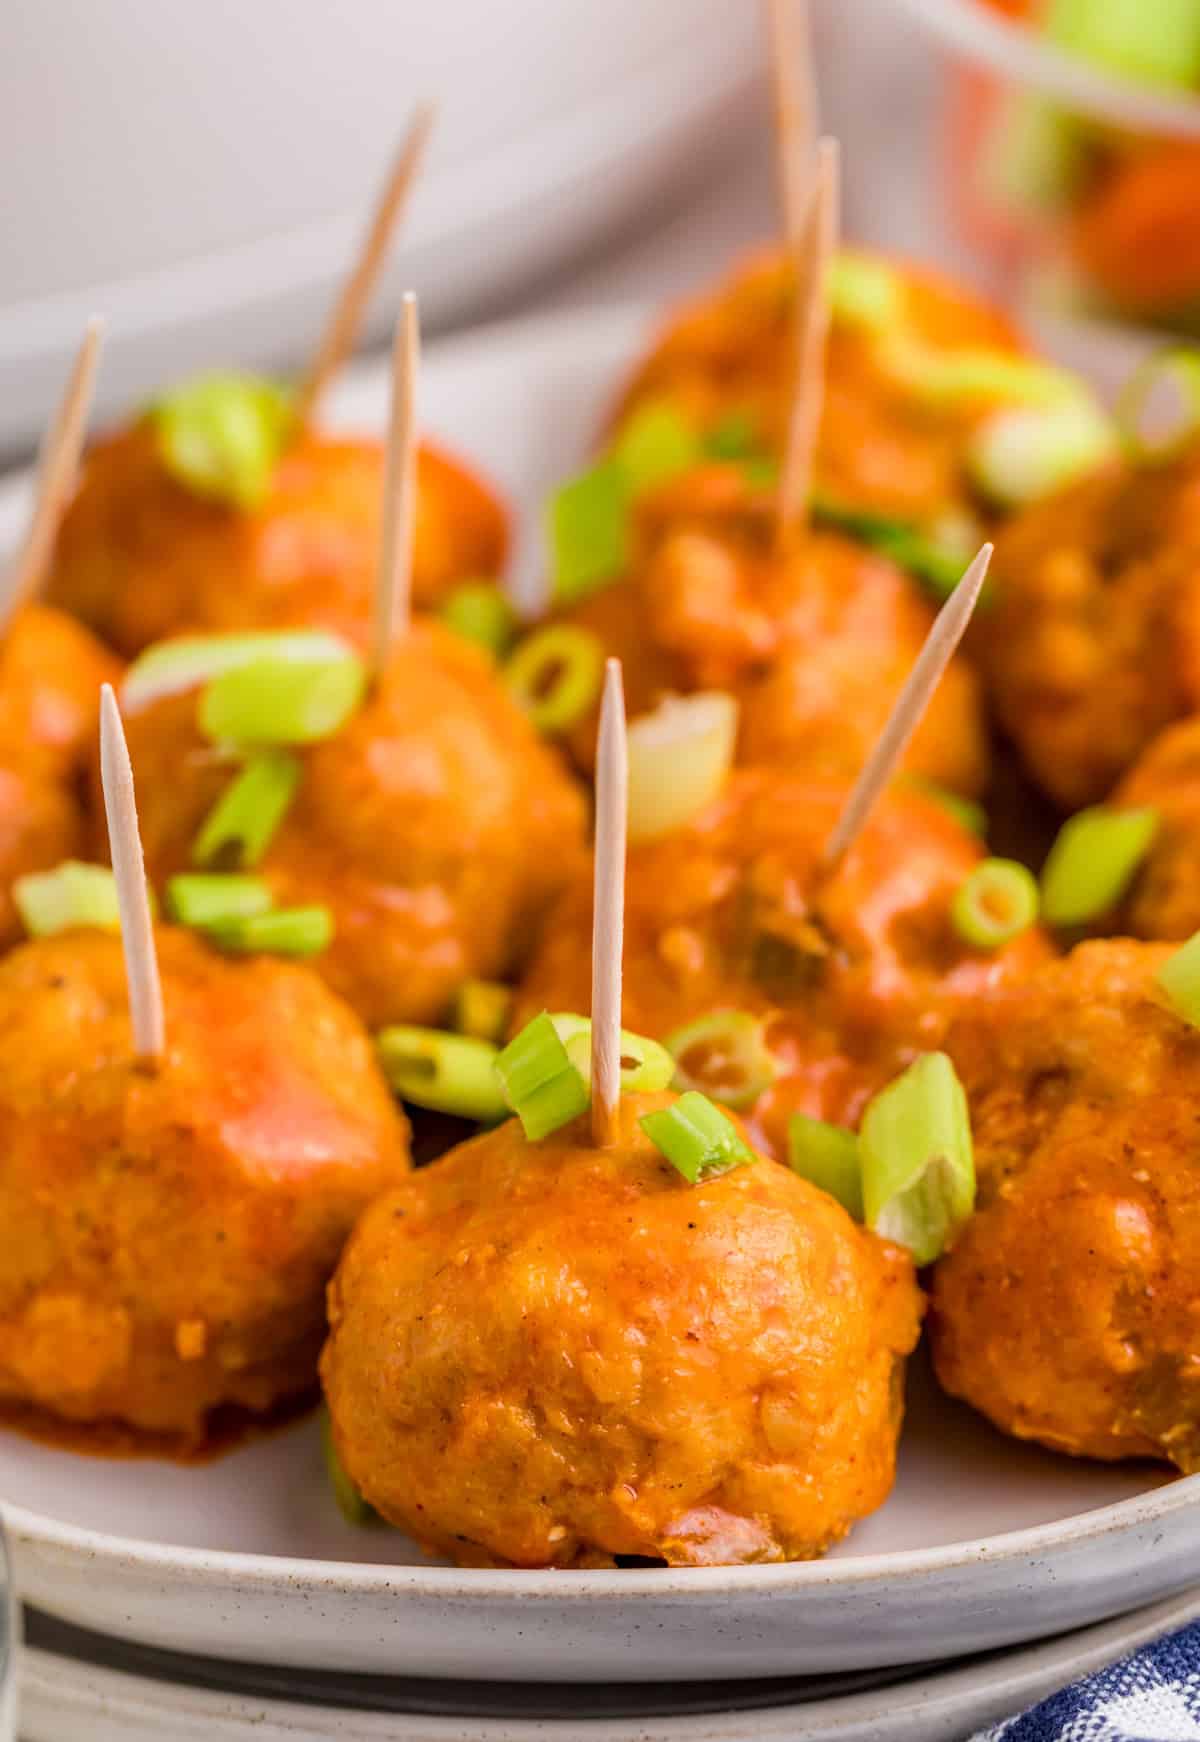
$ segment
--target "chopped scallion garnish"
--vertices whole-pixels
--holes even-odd
[[[923,529],[845,504],[820,491],[813,498],[813,513],[816,523],[832,527],[883,555],[917,579],[936,600],[945,600],[958,584],[979,543],[968,526]],[[986,586],[980,605],[987,601]]]
[[[513,1004],[513,993],[510,987],[501,983],[478,980],[468,980],[459,987],[455,997],[454,1026],[459,1033],[479,1039],[499,1043],[507,1031]]]
[[[205,927],[206,935],[221,949],[232,954],[272,954],[293,957],[305,957],[317,954],[327,948],[333,936],[333,917],[325,906],[314,905],[289,909],[280,909],[213,924]]]
[[[674,831],[719,795],[733,762],[738,722],[738,704],[730,694],[714,690],[685,697],[667,696],[655,711],[632,721],[628,729],[628,830],[630,841],[648,840]]]
[[[234,373],[213,373],[188,381],[151,407],[150,416],[156,429],[160,460],[170,475],[196,495],[243,509],[254,509],[265,499],[277,463],[292,434],[294,403],[290,390],[275,382]]]
[[[641,1116],[638,1123],[655,1146],[690,1184],[700,1183],[753,1161],[753,1153],[729,1118],[704,1095],[696,1091],[686,1091],[673,1105]]]
[[[915,773],[903,772],[897,777],[900,784],[908,786],[918,791],[953,817],[966,831],[981,837],[986,836],[988,825],[987,812],[982,805],[955,792],[924,776]]]
[[[1164,962],[1157,972],[1156,979],[1176,1014],[1192,1026],[1200,1028],[1200,933],[1196,933]]]
[[[518,619],[514,608],[501,587],[494,583],[480,581],[461,584],[451,593],[441,608],[440,616],[448,627],[460,636],[477,644],[499,659],[507,652],[517,633]]]
[[[904,296],[902,284],[896,272],[882,261],[864,255],[842,251],[833,259],[829,288],[830,309],[834,321],[875,331],[882,331],[897,324],[902,315]]]
[[[379,1514],[364,1498],[345,1470],[334,1443],[329,1415],[326,1409],[321,1410],[321,1435],[323,1456],[327,1475],[337,1506],[347,1522],[355,1526],[365,1526],[378,1522]]]
[[[1152,355],[1132,375],[1116,401],[1115,416],[1127,452],[1137,461],[1166,459],[1188,443],[1200,423],[1200,349],[1172,345]]]
[[[502,675],[507,688],[538,730],[549,735],[567,730],[586,714],[599,694],[604,670],[604,650],[598,638],[588,631],[566,624],[553,624],[535,631],[519,645],[504,667]]]
[[[745,1011],[719,1010],[678,1028],[666,1038],[665,1045],[675,1062],[675,1086],[681,1090],[696,1089],[737,1110],[751,1106],[776,1078],[779,1066],[766,1041],[766,1021]]]
[[[1010,859],[989,858],[974,868],[955,893],[951,905],[951,920],[958,935],[972,947],[987,951],[994,950],[1010,942],[1035,923],[1038,914],[1039,892],[1037,881],[1026,866]]]
[[[975,1176],[967,1099],[949,1058],[942,1052],[922,1055],[897,1079],[872,1099],[863,1115],[859,1142],[866,1223],[880,1235],[908,1248],[919,1266],[938,1258],[974,1208]]]
[[[1118,449],[1117,431],[1110,417],[1095,402],[1081,393],[1075,400],[1058,405],[1005,408],[994,412],[981,422],[968,441],[965,457],[968,473],[980,493],[998,506],[1013,508],[1042,499],[1101,467],[1116,456]]]
[[[792,1114],[788,1127],[788,1162],[793,1171],[836,1199],[856,1221],[862,1222],[864,1217],[862,1170],[858,1139],[854,1133],[839,1126],[800,1113]]]
[[[166,895],[168,911],[175,920],[188,927],[201,928],[265,913],[273,907],[270,887],[261,879],[248,876],[220,874],[186,873],[174,876],[167,882]]]
[[[663,1090],[670,1084],[675,1071],[675,1063],[668,1051],[656,1041],[621,1029],[620,1034],[621,1051],[620,1077],[622,1092],[647,1093]],[[564,1044],[569,1058],[590,1090],[591,1078],[591,1023],[589,1019],[570,1013],[555,1013],[550,1019]]]
[[[527,1024],[494,1060],[494,1068],[507,1104],[520,1120],[526,1137],[531,1141],[540,1140],[582,1114],[590,1104],[590,1093],[584,1078],[568,1056],[567,1049],[550,1016],[544,1012]]]
[[[16,879],[12,887],[13,900],[27,932],[34,937],[50,936],[68,929],[91,927],[116,932],[121,928],[114,875],[109,868],[68,859],[49,871],[29,874]]]
[[[1123,810],[1098,805],[1078,812],[1062,826],[1043,867],[1041,882],[1042,915],[1049,925],[1067,927],[1088,923],[1112,909],[1128,887],[1154,839],[1159,823],[1159,812],[1151,806]]]
[[[1082,390],[1079,377],[1060,367],[1026,355],[1001,349],[975,348],[944,349],[931,344],[911,332],[894,332],[883,337],[874,352],[883,372],[916,399],[929,405],[952,407],[976,401],[994,400],[1000,403],[1045,406],[1079,400]]]
[[[629,496],[633,498],[690,469],[703,458],[704,446],[695,428],[670,399],[657,399],[644,402],[633,411],[619,430],[611,454],[622,470]]]
[[[311,664],[351,657],[354,650],[338,636],[324,631],[295,630],[291,631],[259,631],[201,636],[183,636],[153,645],[138,656],[125,673],[121,687],[122,708],[133,712],[164,696],[182,693],[210,682],[227,673],[266,659]]]
[[[562,604],[575,603],[619,577],[627,565],[629,491],[621,463],[610,456],[559,487],[551,497],[548,508],[552,590],[556,601]]]
[[[495,1074],[498,1048],[490,1042],[458,1034],[412,1026],[393,1026],[383,1030],[375,1037],[381,1064],[394,1091],[404,1100],[422,1107],[487,1124],[495,1124],[507,1116],[508,1108]]]
[[[255,866],[260,862],[293,798],[301,776],[300,762],[283,752],[267,752],[252,758],[224,791],[203,824],[192,850],[193,862],[200,866],[227,865],[233,868]]]
[[[214,742],[261,745],[295,745],[318,742],[335,734],[360,704],[366,687],[365,665],[357,655],[347,652],[334,659],[309,662],[264,658],[215,678],[206,688],[199,703],[198,719],[201,730]]]

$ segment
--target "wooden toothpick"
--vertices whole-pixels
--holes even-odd
[[[978,601],[994,548],[989,542],[982,547],[937,616],[875,746],[859,776],[823,851],[823,863],[830,871],[839,864],[861,832],[878,797],[886,787],[917,728],[933,694],[966,629]]]
[[[104,329],[104,321],[95,315],[88,321],[61,400],[44,438],[37,473],[34,505],[26,537],[6,590],[0,619],[6,622],[35,595],[43,581],[61,520],[75,483],[90,410]]]
[[[298,419],[301,426],[312,422],[325,389],[354,347],[365,309],[385,261],[388,247],[423,158],[435,114],[432,104],[419,106],[390,171],[354,265],[343,284],[312,363],[298,393]]]
[[[628,764],[621,661],[607,659],[597,745],[591,1024],[591,1126],[593,1142],[603,1148],[615,1143],[620,1094],[622,970],[624,921]]]
[[[817,167],[809,207],[797,317],[795,375],[777,506],[777,542],[781,549],[794,535],[806,517],[825,390],[825,356],[830,317],[829,279],[840,230],[840,153],[837,141],[824,137],[817,146]]]
[[[112,864],[116,883],[135,1057],[137,1063],[156,1069],[166,1049],[162,992],[137,814],[132,770],[121,717],[112,686],[104,683],[101,691],[100,724],[101,776]]]
[[[803,252],[807,209],[812,187],[815,131],[815,81],[813,76],[811,32],[808,0],[767,0],[767,24],[775,115],[775,140],[784,236],[797,269]]]
[[[376,581],[374,621],[370,672],[376,680],[385,666],[396,637],[406,631],[411,615],[412,568],[416,518],[417,392],[420,352],[419,315],[415,294],[405,294],[394,333],[391,368],[391,398],[379,564]]]

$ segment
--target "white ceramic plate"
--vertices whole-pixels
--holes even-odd
[[[1194,1594],[1028,1648],[998,1653],[962,1666],[923,1674],[879,1688],[829,1697],[806,1698],[803,1691],[771,1705],[733,1699],[693,1715],[564,1717],[517,1713],[498,1702],[493,1715],[442,1716],[397,1705],[386,1710],[354,1709],[363,1695],[356,1688],[339,1704],[247,1696],[147,1679],[33,1650],[23,1664],[21,1710],[25,1742],[148,1742],[239,1742],[329,1742],[449,1742],[577,1742],[584,1733],[590,1742],[797,1742],[954,1742],[1012,1714],[1200,1616],[1200,1599]]]
[[[634,1681],[791,1675],[924,1661],[1024,1641],[1098,1621],[1180,1591],[1200,1576],[1200,1478],[1170,1481],[1157,1469],[1080,1464],[1002,1439],[968,1412],[944,1402],[917,1373],[897,1488],[890,1502],[824,1563],[722,1570],[537,1573],[464,1571],[428,1564],[397,1534],[346,1528],[326,1492],[312,1423],[250,1446],[206,1468],[87,1461],[0,1434],[0,1488],[23,1593],[41,1608],[82,1625],[178,1650],[331,1669],[537,1681]],[[429,429],[469,451],[527,508],[582,454],[627,359],[647,328],[645,312],[622,311],[488,331],[431,355],[423,383]],[[379,420],[384,400],[381,375],[349,381],[339,409],[349,421]],[[21,485],[0,494],[0,546],[18,531]],[[525,585],[536,575],[536,553],[526,551]]]

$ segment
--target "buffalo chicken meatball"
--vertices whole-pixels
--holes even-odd
[[[378,558],[385,455],[378,441],[302,433],[277,462],[265,501],[252,509],[206,499],[176,480],[162,464],[152,424],[146,420],[96,445],[89,456],[78,495],[64,518],[48,593],[130,658],[149,644],[185,629],[224,630],[306,624],[329,627],[361,643],[368,634]],[[481,480],[438,449],[425,444],[419,453],[413,591],[417,606],[434,607],[460,579],[496,575],[503,564],[507,540],[506,513]]]
[[[303,769],[296,793],[258,868],[281,907],[324,905],[333,915],[334,937],[314,965],[370,1026],[439,1020],[464,979],[498,977],[524,958],[542,912],[582,848],[585,808],[581,793],[499,684],[487,656],[436,623],[418,623],[400,640],[370,697],[335,736],[299,752]],[[187,868],[203,821],[237,771],[200,735],[195,690],[126,711],[126,729],[138,780],[140,818],[147,865],[153,882]]]
[[[375,1195],[398,1182],[408,1166],[407,1133],[379,1073],[368,1037],[350,1011],[306,967],[264,959],[234,965],[213,955],[188,933],[162,929],[158,937],[168,1050],[153,1074],[133,1059],[121,942],[107,933],[76,931],[27,943],[0,963],[0,1397],[81,1424],[110,1421],[198,1446],[211,1410],[226,1403],[261,1412],[312,1387],[324,1327],[323,1290],[357,1214]]]
[[[976,642],[999,719],[1037,783],[1058,803],[1072,809],[1104,798],[1162,728],[1200,708],[1200,447],[1171,462],[1105,471],[1026,511],[1000,533],[991,570],[994,606]]]
[[[1123,809],[1150,806],[1158,812],[1158,823],[1149,847],[1116,918],[1121,929],[1141,938],[1184,941],[1200,928],[1200,716],[1168,728],[1154,740],[1112,795],[1112,806]]]
[[[735,774],[720,797],[674,833],[630,847],[627,866],[624,1005],[629,1028],[662,1039],[697,1018],[719,1011],[745,1011],[763,1019],[780,1074],[748,1114],[757,1140],[775,1154],[785,1153],[787,1120],[797,1110],[841,1124],[855,1124],[865,1102],[919,1052],[937,1048],[953,1005],[998,981],[1021,978],[1049,956],[1049,945],[1035,928],[992,953],[974,949],[956,933],[951,916],[952,897],[983,856],[979,843],[942,806],[899,781],[879,803],[843,863],[830,875],[820,857],[848,793],[845,783],[749,770]],[[592,882],[585,868],[575,876],[550,918],[519,995],[522,1013],[589,1008]]]
[[[854,1224],[834,1200],[765,1158],[689,1187],[640,1129],[637,1118],[670,1096],[623,1099],[614,1147],[590,1148],[582,1122],[531,1145],[513,1121],[462,1146],[375,1203],[356,1228],[329,1292],[331,1333],[321,1363],[338,1455],[370,1504],[430,1548],[468,1563],[482,1559],[521,1566],[603,1565],[619,1554],[655,1557],[677,1566],[805,1559],[820,1554],[886,1498],[892,1484],[902,1401],[901,1362],[916,1342],[921,1306],[909,1256]]]
[[[644,501],[638,516],[634,573],[567,612],[567,620],[598,636],[608,653],[622,657],[632,715],[650,709],[665,693],[724,687],[738,697],[741,707],[740,761],[853,775],[866,759],[927,635],[935,613],[911,580],[889,561],[835,534],[817,534],[784,554],[775,549],[774,499],[732,466],[706,466],[661,487]],[[967,664],[955,659],[938,688],[906,759],[907,767],[956,790],[977,794],[987,780],[988,755],[978,685]],[[594,709],[572,732],[571,750],[585,766],[596,738]]]
[[[117,679],[117,663],[86,630],[62,613],[34,604],[21,608],[0,636],[0,948],[7,948],[23,934],[11,892],[15,881],[26,874],[49,869],[65,858],[84,853],[88,836],[87,774],[96,738],[100,685]]]
[[[923,525],[970,504],[963,460],[967,439],[990,403],[978,394],[956,408],[917,394],[907,376],[886,367],[888,351],[871,323],[840,316],[837,300],[827,349],[824,408],[816,462],[817,485],[841,503]],[[750,260],[715,294],[696,300],[671,322],[625,391],[621,416],[645,403],[667,398],[704,428],[715,431],[732,412],[747,420],[768,453],[782,453],[794,389],[794,275],[786,255],[776,250]],[[1019,352],[1015,334],[1004,318],[962,290],[928,272],[852,254],[885,274],[899,302],[886,326],[940,352],[975,350]]]
[[[1070,1453],[1098,1458],[1156,1457],[1190,1472],[1200,1470],[1200,1200],[1200,1034],[1169,1008],[1154,975],[1171,952],[1163,946],[1119,940],[1086,943],[1026,983],[992,986],[966,1009],[947,1041],[970,1101],[978,1180],[978,1208],[934,1273],[932,1305],[933,1350],[941,1383],[1007,1432]]]

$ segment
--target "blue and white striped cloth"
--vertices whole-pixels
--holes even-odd
[[[986,1732],[976,1742],[1200,1742],[1200,1623],[1194,1623],[1052,1696],[1029,1711]]]

